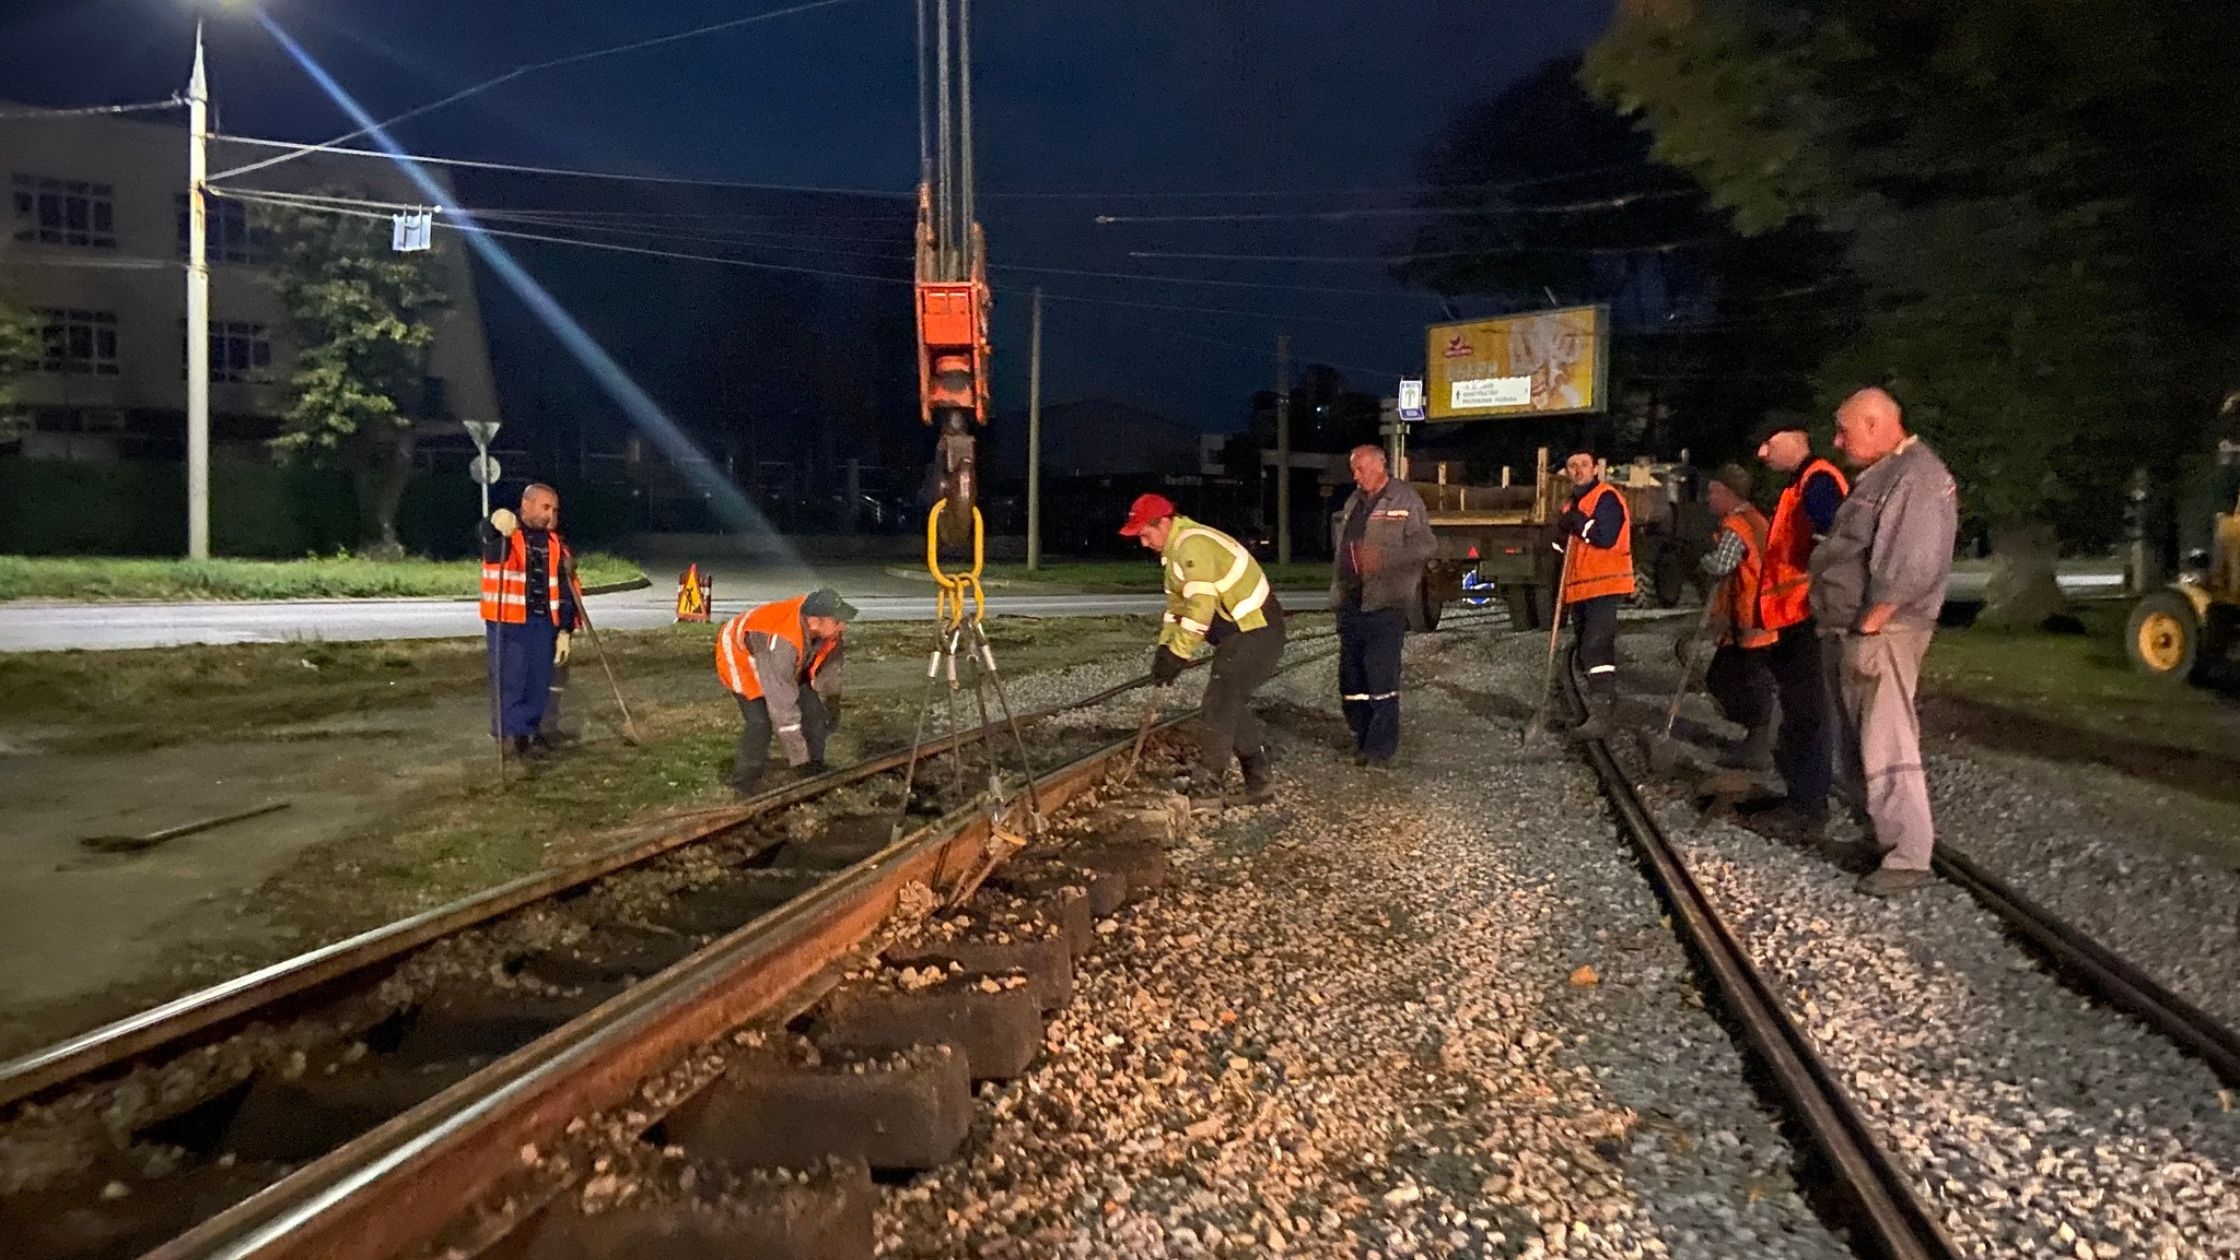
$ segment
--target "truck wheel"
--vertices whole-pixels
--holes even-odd
[[[1503,590],[1503,598],[1508,610],[1511,630],[1528,631],[1546,629],[1546,621],[1541,611],[1542,593],[1538,588],[1527,585],[1510,585]]]
[[[1436,631],[1442,619],[1445,601],[1432,587],[1432,583],[1426,582],[1419,585],[1418,596],[1418,606],[1415,629],[1426,632]]]
[[[2156,678],[2180,684],[2191,679],[2202,657],[2202,626],[2191,601],[2178,592],[2166,590],[2150,593],[2139,601],[2129,619],[2126,635],[2126,652],[2137,669]]]

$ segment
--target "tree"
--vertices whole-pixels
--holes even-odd
[[[396,529],[397,508],[410,475],[417,429],[437,419],[429,371],[435,332],[431,320],[448,302],[432,270],[433,253],[394,254],[386,221],[321,212],[288,210],[273,216],[272,229],[279,262],[276,281],[299,347],[290,381],[292,399],[272,448],[281,460],[306,459],[348,471],[357,493],[362,549],[369,555],[390,559],[403,555]]]
[[[1579,58],[1564,57],[1456,116],[1427,149],[1421,161],[1427,205],[1450,210],[1419,227],[1395,275],[1449,297],[1478,297],[1499,311],[1557,302],[1609,304],[1614,328],[1610,357],[1609,416],[1589,439],[1615,448],[1670,453],[1684,447],[1709,457],[1734,450],[1767,412],[1799,410],[1810,402],[1809,373],[1840,341],[1857,308],[1856,286],[1843,273],[1838,241],[1803,224],[1746,240],[1687,173],[1652,158],[1649,137],[1581,86]],[[1483,436],[1512,438],[1501,458],[1516,459],[1516,425]]]
[[[17,408],[16,385],[21,376],[33,369],[38,361],[42,345],[39,327],[34,317],[5,294],[0,294],[0,441],[10,441],[20,436],[22,420]]]
[[[2240,133],[2229,105],[2236,79],[2226,54],[2240,28],[2231,6],[2124,0],[1794,0],[1627,0],[1619,21],[1587,58],[1586,79],[1608,102],[1647,125],[1657,157],[1692,173],[1748,234],[1817,225],[1845,239],[1844,262],[1866,288],[1869,317],[1817,374],[1821,408],[1864,383],[1889,383],[1959,475],[1968,518],[1989,529],[2000,565],[1990,619],[2034,624],[2059,598],[2051,567],[2057,545],[2102,546],[2120,529],[2124,485],[2134,464],[2150,468],[2170,488],[2222,395],[2240,324],[2230,297],[2240,272],[2225,245],[2240,226],[2240,177],[2228,160]]]

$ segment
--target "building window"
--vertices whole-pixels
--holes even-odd
[[[214,196],[206,198],[206,252],[209,263],[236,263],[257,264],[269,261],[271,254],[269,234],[258,216],[251,213],[251,207],[239,201]],[[179,258],[188,257],[190,213],[187,194],[175,194],[176,242]]]
[[[236,383],[261,384],[271,382],[272,346],[268,327],[262,324],[233,321],[212,321],[209,327],[209,372],[212,383]],[[185,326],[182,320],[180,342],[181,377],[187,375]]]
[[[13,177],[13,200],[17,224],[16,241],[111,249],[117,246],[114,224],[114,191],[112,185],[18,174]]]
[[[42,353],[39,370],[55,374],[114,376],[119,374],[117,319],[114,313],[43,308],[36,313],[42,321]]]

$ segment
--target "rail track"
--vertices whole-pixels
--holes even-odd
[[[910,897],[969,895],[1027,824],[961,775],[919,775],[937,805],[897,828],[891,786],[922,760],[994,747],[1006,728],[994,722],[670,823],[563,870],[538,873],[174,1000],[0,1065],[0,1230],[31,1256],[383,1256],[411,1254],[521,1171],[519,1154],[588,1114],[624,1104],[644,1081],[727,1029],[805,1011],[835,983],[839,961],[871,940]],[[1144,682],[1139,678],[1019,720],[1035,730],[1036,790],[1046,816],[1103,785],[1138,743],[1132,719],[1084,729],[1055,719],[1104,704]],[[1285,669],[1327,657],[1334,634],[1294,638]],[[1085,933],[1087,909],[1044,899],[1042,918]],[[1096,888],[1099,910],[1116,894]]]
[[[1793,1020],[1734,929],[1723,919],[1639,794],[1606,740],[1589,741],[1585,751],[1618,823],[1687,943],[1830,1175],[1830,1183],[1859,1242],[1874,1256],[1935,1260],[1964,1255],[1917,1189],[1917,1179],[1901,1169],[1805,1032]],[[1963,853],[1939,842],[1936,871],[1994,914],[2011,935],[2045,958],[2072,987],[2108,1006],[2127,1013],[2203,1063],[2228,1084],[2240,1083],[2240,1036],[2074,927],[1988,873]],[[1579,716],[1586,712],[1578,680],[1567,667],[1561,671],[1567,705]]]

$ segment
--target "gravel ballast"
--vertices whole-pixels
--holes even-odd
[[[1075,1003],[1049,1027],[1043,1056],[1022,1080],[990,1090],[966,1162],[885,1191],[881,1252],[892,1256],[1339,1255],[1843,1256],[1850,1250],[1815,1219],[1789,1176],[1795,1155],[1747,1084],[1744,1060],[1709,1012],[1658,905],[1604,816],[1589,772],[1555,745],[1517,753],[1515,701],[1538,677],[1530,652],[1496,651],[1482,635],[1413,639],[1402,770],[1388,777],[1353,767],[1340,751],[1333,665],[1311,664],[1269,686],[1264,707],[1283,714],[1277,805],[1226,814],[1177,851],[1168,889],[1100,926],[1102,949],[1079,963]]]
[[[1962,890],[1943,884],[1888,902],[1854,892],[1857,866],[1717,820],[1702,820],[1671,791],[1657,790],[1658,815],[1694,873],[1835,1070],[1966,1253],[1974,1256],[2240,1257],[2240,1115],[2211,1072],[2135,1021],[2087,1000],[2049,974]],[[1938,758],[1932,789],[1943,838],[1993,839],[1992,868],[2165,977],[2199,975],[2203,954],[2175,969],[2157,947],[2215,947],[2216,932],[2169,919],[2186,903],[2091,904],[2169,882],[2192,867],[2090,835],[2091,810],[2036,783],[1998,775],[1956,751]],[[1633,737],[1611,741],[1632,774],[1646,775]],[[1862,837],[1847,821],[1836,835]]]

